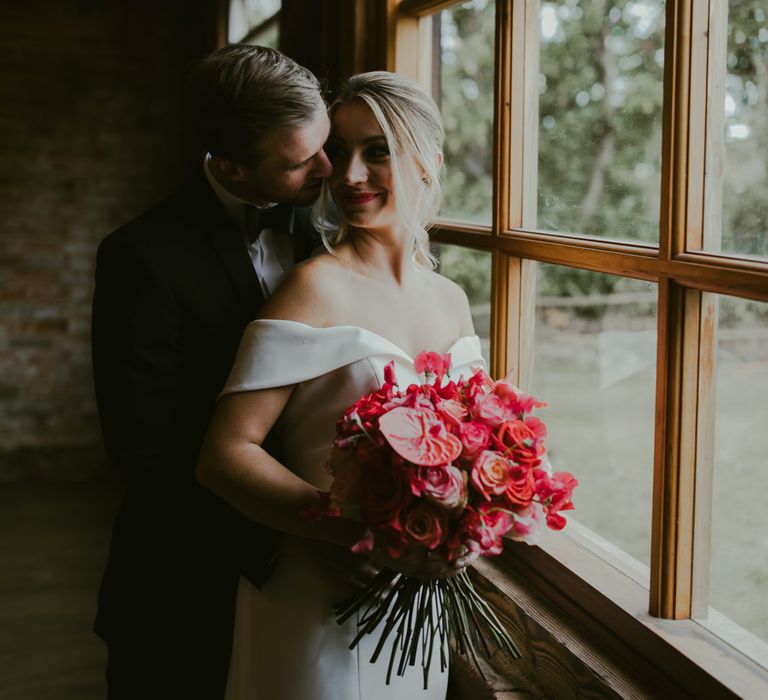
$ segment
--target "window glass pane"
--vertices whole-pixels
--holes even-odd
[[[542,2],[540,14],[539,135],[538,180],[538,229],[581,233],[623,240],[658,242],[661,144],[664,0],[618,0],[611,2],[581,2],[574,0]]]
[[[492,220],[492,197],[494,61],[494,21],[495,3],[491,0],[472,0],[434,15],[435,49],[433,63],[433,96],[441,109],[446,133],[444,152],[445,158],[445,184],[442,217],[486,224],[490,225]]]
[[[768,452],[768,310],[768,304],[720,296],[717,340],[714,465],[710,590],[710,606],[768,642],[768,522],[765,517],[765,491],[768,486],[767,456]]]
[[[279,37],[279,21],[272,22],[257,34],[249,35],[252,31],[276,15],[281,8],[281,0],[230,0],[229,9],[228,39],[230,43],[238,43],[242,42],[277,48]]]
[[[462,287],[469,298],[475,330],[481,341],[482,353],[486,362],[490,363],[490,312],[491,290],[491,272],[492,266],[490,253],[446,244],[438,244],[433,251],[440,261],[438,271]]]
[[[768,257],[768,0],[731,0],[729,6],[724,113],[724,155],[722,187],[722,239],[708,239],[706,247],[712,250],[751,256]]]
[[[569,516],[645,566],[649,562],[652,489],[656,347],[657,288],[651,283],[547,264],[538,264],[532,393],[550,405],[539,414],[549,427],[548,450],[554,468],[573,472],[581,483],[574,496],[576,510]]]

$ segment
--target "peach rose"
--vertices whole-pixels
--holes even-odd
[[[486,500],[490,500],[491,496],[504,493],[508,486],[511,478],[511,464],[504,456],[494,451],[484,450],[478,455],[472,467],[471,476],[472,482],[475,487],[483,496]]]

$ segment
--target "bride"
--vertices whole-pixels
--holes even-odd
[[[392,73],[374,72],[351,77],[331,109],[332,129],[325,148],[334,168],[322,195],[318,220],[323,221],[329,191],[342,223],[338,229],[323,231],[326,252],[298,265],[262,309],[261,317],[247,326],[233,370],[219,400],[198,464],[198,479],[251,518],[284,532],[282,552],[269,581],[259,590],[241,578],[227,693],[228,700],[371,700],[381,698],[445,698],[448,677],[437,660],[431,665],[428,691],[423,689],[422,673],[413,667],[386,686],[386,662],[368,663],[376,642],[373,634],[351,651],[347,648],[355,633],[355,621],[336,625],[332,606],[346,596],[363,563],[348,550],[362,536],[361,524],[342,518],[310,522],[299,514],[316,503],[318,489],[328,489],[330,478],[323,466],[339,418],[347,407],[382,383],[384,366],[392,360],[402,388],[417,380],[412,360],[422,349],[451,354],[454,378],[483,363],[466,296],[458,286],[433,271],[425,226],[439,208],[443,131],[438,110],[430,96],[415,82]],[[451,576],[469,563],[469,555],[452,564],[414,556],[389,561],[383,553],[374,553],[370,563],[425,577]],[[285,450],[281,464],[260,447],[270,430],[276,431]]]

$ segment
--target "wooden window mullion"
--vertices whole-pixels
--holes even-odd
[[[515,71],[519,72],[522,68],[520,57],[516,60],[512,53],[516,44],[512,34],[516,28],[513,13],[513,0],[496,0],[494,113],[493,126],[493,206],[492,233],[494,243],[500,232],[508,226],[510,214],[511,188],[516,176],[512,170],[516,165],[513,145],[516,135],[512,121],[511,96],[515,81]],[[492,249],[491,328],[491,374],[496,377],[505,376],[510,368],[518,366],[517,355],[514,340],[510,343],[510,329],[516,327],[519,310],[514,291],[510,287],[510,281],[516,282],[508,257],[493,244]]]
[[[703,330],[707,317],[701,292],[682,286],[673,278],[663,275],[664,267],[702,238],[704,214],[704,160],[706,100],[706,69],[708,17],[707,3],[690,0],[677,0],[667,4],[661,210],[660,215],[658,335],[656,414],[650,592],[649,608],[652,615],[669,618],[690,617],[692,607],[694,578],[694,523],[696,516],[696,473],[699,400],[710,395],[700,392],[703,379],[701,360],[704,344],[713,340]],[[700,522],[705,522],[708,515],[699,511]]]

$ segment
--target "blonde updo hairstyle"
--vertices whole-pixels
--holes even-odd
[[[383,132],[389,148],[397,215],[401,223],[411,235],[414,263],[429,268],[435,268],[435,260],[429,250],[428,226],[438,213],[442,199],[440,177],[444,131],[439,110],[431,96],[418,82],[398,74],[384,71],[374,71],[353,76],[346,81],[330,109],[331,115],[342,105],[353,100],[360,100],[370,108]],[[317,205],[315,221],[325,246],[330,251],[348,235],[348,223],[341,212],[337,212],[338,222],[331,223],[328,216],[329,194],[326,184]]]

